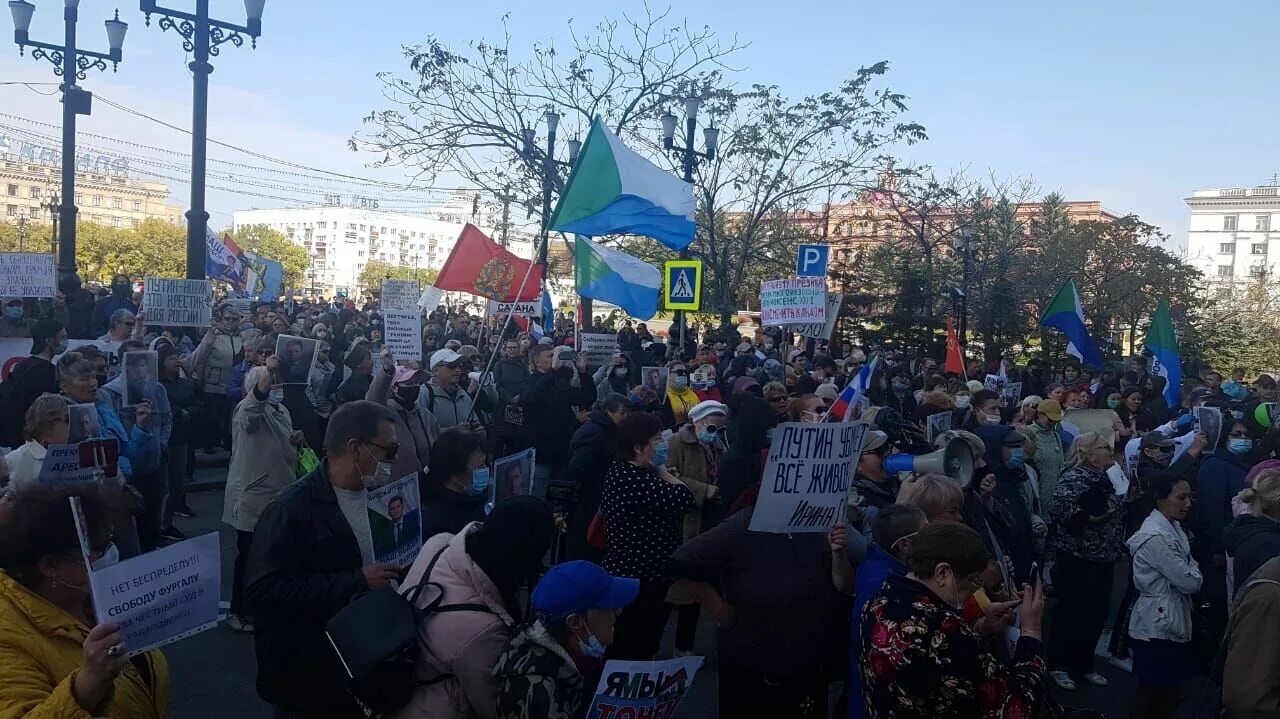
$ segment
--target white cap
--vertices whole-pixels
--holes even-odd
[[[429,369],[433,370],[438,364],[443,363],[447,364],[452,363],[460,359],[460,355],[452,349],[445,348],[438,350],[432,354],[429,363]]]
[[[710,416],[717,415],[727,416],[728,412],[727,406],[720,402],[713,400],[705,400],[693,406],[689,411],[688,416],[691,421],[696,422]]]

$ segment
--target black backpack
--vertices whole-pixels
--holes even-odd
[[[421,682],[415,679],[416,663],[419,653],[419,625],[432,614],[465,611],[494,613],[487,605],[470,603],[444,604],[444,587],[430,579],[434,567],[448,546],[435,554],[417,585],[403,595],[389,587],[359,595],[326,624],[326,634],[348,678],[347,690],[368,719],[384,716],[402,707],[410,701],[416,688],[444,681],[455,676],[449,672]],[[427,586],[435,587],[440,594],[420,610],[416,608],[417,599]]]

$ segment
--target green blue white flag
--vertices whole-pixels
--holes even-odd
[[[580,235],[575,242],[575,276],[577,293],[582,297],[604,301],[617,305],[633,317],[647,321],[656,314],[662,281],[660,270],[639,259],[614,249],[597,244]]]
[[[673,249],[682,250],[693,241],[695,228],[694,217],[696,206],[692,185],[668,173],[628,148],[596,117],[551,221],[551,230],[595,237],[610,234],[632,234],[650,237]]]
[[[1181,365],[1176,336],[1166,300],[1159,300],[1144,342],[1145,347],[1152,352],[1155,360],[1151,372],[1166,379],[1164,395],[1170,407],[1178,407],[1181,400]]]
[[[1080,298],[1073,281],[1069,279],[1062,287],[1044,313],[1040,322],[1040,326],[1053,327],[1062,331],[1069,340],[1067,353],[1078,358],[1084,364],[1099,368],[1103,367],[1103,359],[1099,348],[1089,334],[1085,324]]]

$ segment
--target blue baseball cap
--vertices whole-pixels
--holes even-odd
[[[562,620],[572,614],[580,614],[589,609],[621,609],[629,605],[637,598],[640,586],[639,579],[614,577],[598,565],[585,561],[571,561],[552,567],[536,586],[532,595],[532,606],[535,612],[555,620]]]

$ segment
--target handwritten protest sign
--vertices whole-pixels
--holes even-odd
[[[580,353],[584,356],[588,365],[592,367],[599,367],[609,362],[617,348],[617,342],[616,335],[609,333],[581,333],[579,336],[581,349]]]
[[[423,311],[428,313],[433,311],[438,307],[444,296],[444,291],[432,286],[428,286],[422,290],[417,302],[417,307]]]
[[[405,566],[411,565],[423,545],[421,506],[416,472],[377,489],[369,490],[367,494],[367,510],[373,541],[376,562]]]
[[[89,576],[94,607],[99,621],[117,624],[130,657],[199,633],[216,626],[219,612],[221,567],[218,533],[212,532],[185,541],[167,546],[100,569],[91,570]],[[82,551],[89,560],[89,539],[78,497],[72,497],[70,501],[76,520]]]
[[[998,375],[986,374],[984,380],[984,389],[990,390],[999,394],[1003,394],[1004,387],[1006,383],[1006,379]]]
[[[417,309],[406,311],[383,310],[384,326],[384,341],[386,346],[390,348],[393,356],[398,361],[421,361],[423,352],[422,347],[422,334],[421,315]]]
[[[381,306],[382,310],[416,311],[420,294],[418,281],[410,280],[384,279],[382,283]]]
[[[790,327],[791,331],[804,337],[826,340],[830,339],[833,333],[843,301],[843,293],[829,293],[826,298],[826,320],[822,323],[815,323],[794,325]]]
[[[849,486],[860,455],[866,423],[788,423],[778,426],[769,451],[756,508],[749,527],[750,531],[778,533],[827,532],[844,514]]]
[[[683,657],[658,661],[629,661],[611,660],[606,663],[587,714],[588,719],[669,719],[674,716],[681,702],[688,692],[703,661],[703,657]]]
[[[143,304],[147,323],[164,326],[206,327],[210,325],[212,309],[212,288],[209,280],[176,279],[147,277],[144,284]]]
[[[524,317],[540,317],[542,313],[542,296],[540,295],[533,300],[514,302],[499,302],[492,300],[488,300],[488,311],[491,316],[501,316],[512,315]]]
[[[57,294],[56,278],[54,268],[54,255],[38,253],[0,253],[0,297],[37,298],[52,298]]]
[[[765,281],[761,283],[760,300],[761,304],[760,321],[762,325],[821,324],[826,322],[826,281],[824,277],[796,277],[798,278]]]

